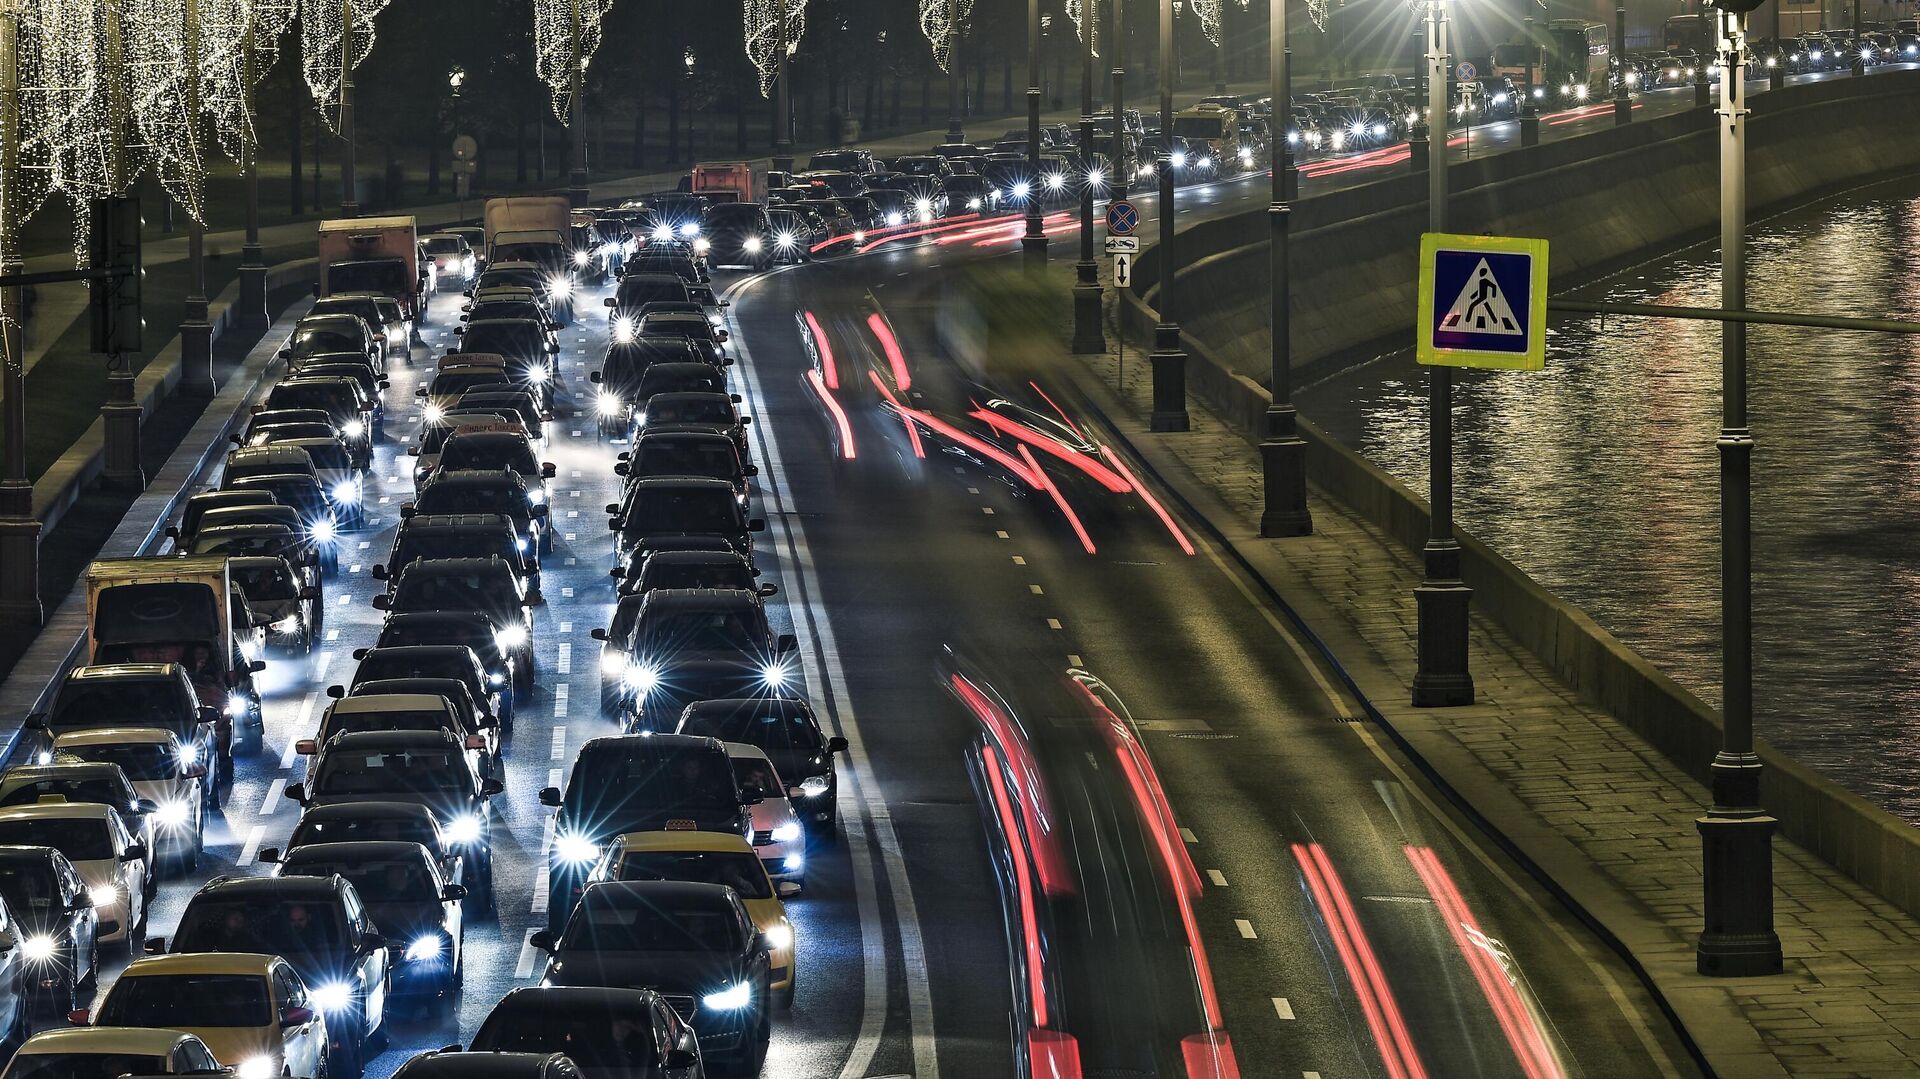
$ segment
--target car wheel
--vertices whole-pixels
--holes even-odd
[[[789,1010],[793,1007],[797,993],[798,975],[796,962],[789,980],[787,987],[778,994],[777,1003],[780,1010]]]

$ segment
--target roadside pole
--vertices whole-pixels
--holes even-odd
[[[266,281],[268,268],[265,264],[260,239],[260,218],[257,131],[253,128],[256,72],[257,14],[249,13],[246,19],[242,48],[242,110],[248,121],[249,134],[243,141],[243,173],[245,185],[245,232],[238,275],[238,317],[246,328],[264,331],[269,324]]]
[[[1616,0],[1613,54],[1616,66],[1612,80],[1614,84],[1613,114],[1616,126],[1630,123],[1632,106],[1627,84],[1624,64],[1627,18],[1627,11],[1624,0]]]
[[[1291,118],[1290,47],[1288,37],[1287,0],[1270,0],[1270,33],[1269,56],[1272,115],[1280,119],[1279,136],[1273,140],[1270,222],[1270,402],[1265,415],[1260,448],[1264,481],[1264,505],[1260,528],[1262,537],[1309,535],[1313,529],[1305,488],[1305,443],[1297,433],[1297,414],[1291,399],[1290,239],[1290,201],[1297,193],[1297,175],[1285,129]]]
[[[355,148],[353,86],[353,0],[341,0],[342,18],[341,72],[339,94],[339,125],[341,144],[340,174],[342,185],[340,215],[344,218],[355,218],[359,216],[360,207],[357,200],[355,168]]]
[[[122,490],[143,490],[146,482],[142,461],[142,426],[144,411],[135,399],[136,382],[124,350],[109,351],[106,395],[101,411],[103,441],[102,484]],[[106,69],[100,74],[107,82],[108,164],[107,191],[117,197],[128,189],[126,146],[128,130],[128,101],[123,22],[118,4],[106,4],[102,10],[105,33]],[[110,282],[89,282],[89,289],[114,288]],[[242,301],[245,297],[246,267],[241,267]],[[99,229],[104,223],[96,220],[91,226]],[[264,295],[259,302],[264,316]],[[133,242],[140,243],[137,230]]]
[[[38,543],[41,525],[33,516],[32,485],[27,475],[26,442],[25,362],[20,288],[0,287],[0,346],[4,351],[0,383],[0,407],[4,407],[4,463],[0,465],[0,618],[10,624],[40,625],[44,619],[38,593]],[[21,130],[18,57],[21,4],[31,0],[0,0],[0,274],[17,274],[23,269],[18,246],[18,223]]]
[[[1092,144],[1094,123],[1095,35],[1099,12],[1095,0],[1084,0],[1080,29],[1083,40],[1082,105],[1079,129],[1080,153],[1080,248],[1073,291],[1074,329],[1072,347],[1075,354],[1103,354],[1105,350],[1103,323],[1103,296],[1094,254],[1094,171]],[[1116,144],[1121,135],[1116,129]]]
[[[187,396],[211,398],[217,389],[212,372],[212,329],[209,319],[204,246],[206,205],[204,188],[197,214],[193,207],[181,205],[187,216],[189,286],[179,329],[181,357],[181,375],[178,392]],[[198,133],[203,126],[201,72],[201,25],[199,0],[184,0],[185,117],[193,132],[193,153],[202,154]]]
[[[1028,190],[1025,212],[1025,230],[1022,240],[1023,265],[1030,272],[1042,271],[1048,259],[1048,242],[1045,235],[1040,203],[1045,188],[1039,173],[1041,97],[1039,51],[1041,29],[1039,8],[1040,0],[1028,0],[1028,64],[1029,84],[1027,90],[1027,172]]]
[[[570,155],[568,197],[570,205],[577,208],[586,206],[591,199],[588,181],[584,116],[582,56],[582,23],[581,0],[570,0],[569,9],[570,51],[569,92],[569,115]],[[780,0],[783,9],[785,0]]]
[[[772,162],[772,170],[791,174],[794,168],[794,154],[792,140],[788,79],[789,71],[789,28],[787,0],[776,0],[777,13],[775,119]]]
[[[1159,194],[1158,216],[1160,240],[1159,321],[1155,328],[1154,348],[1149,358],[1152,370],[1152,411],[1149,428],[1155,432],[1184,432],[1191,428],[1185,401],[1185,358],[1176,308],[1176,234],[1175,169],[1172,159],[1174,41],[1173,36],[1173,0],[1159,0],[1159,105],[1162,142],[1157,171]]]
[[[962,94],[962,75],[959,62],[960,27],[958,13],[958,0],[946,0],[946,39],[949,106],[948,143],[965,142]]]

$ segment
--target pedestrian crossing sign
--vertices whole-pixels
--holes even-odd
[[[1507,370],[1539,370],[1544,368],[1547,288],[1548,241],[1541,239],[1427,233],[1422,236],[1421,251],[1417,359],[1420,364]]]

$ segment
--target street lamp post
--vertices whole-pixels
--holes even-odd
[[[775,106],[776,114],[772,166],[774,170],[790,174],[794,167],[794,161],[788,79],[789,69],[789,41],[788,0],[775,0],[777,9],[777,21]]]
[[[1110,72],[1115,155],[1110,199],[1123,199],[1130,193],[1133,177],[1132,155],[1128,153],[1129,132],[1125,124],[1124,107],[1125,47],[1124,24],[1124,0],[1112,0],[1111,36],[1109,50],[1114,62]]]
[[[1305,490],[1305,444],[1297,432],[1297,414],[1291,400],[1291,346],[1289,241],[1290,201],[1297,191],[1297,176],[1285,126],[1291,115],[1290,52],[1286,0],[1271,0],[1269,61],[1273,114],[1281,118],[1280,135],[1274,142],[1270,213],[1271,333],[1270,397],[1260,446],[1264,479],[1264,506],[1261,522],[1262,537],[1303,536],[1313,531]]]
[[[341,216],[345,218],[357,218],[360,209],[357,199],[355,164],[353,81],[353,0],[341,0],[342,14],[342,47],[339,126],[342,145],[340,171],[342,185],[341,202]]]
[[[1786,75],[1785,67],[1778,58],[1770,58],[1767,71],[1769,90],[1778,90],[1783,88]],[[1781,42],[1781,26],[1780,22],[1782,3],[1775,3],[1771,8],[1771,17],[1770,32],[1772,41],[1777,45]]]
[[[1710,766],[1711,809],[1697,821],[1703,844],[1703,929],[1696,946],[1697,971],[1703,975],[1737,977],[1777,974],[1783,969],[1781,945],[1773,926],[1770,838],[1777,823],[1760,806],[1761,763],[1753,746],[1751,567],[1751,459],[1755,441],[1748,425],[1745,324],[1722,322],[1723,424],[1717,443],[1720,464],[1722,536],[1723,741]],[[1745,146],[1747,110],[1743,65],[1747,9],[1717,10],[1722,68],[1720,99],[1722,309],[1732,312],[1746,307],[1744,253],[1746,222]],[[1736,4],[1757,6],[1757,0],[1734,0]]]
[[[41,525],[33,516],[33,490],[27,474],[24,342],[21,321],[21,292],[18,286],[0,289],[0,363],[0,407],[4,407],[4,467],[0,469],[0,615],[7,623],[40,625],[43,615],[38,592],[38,543]],[[18,244],[18,223],[21,129],[18,56],[21,4],[27,0],[0,0],[0,276],[23,271]]]
[[[1174,163],[1172,158],[1174,41],[1173,22],[1175,0],[1159,0],[1159,100],[1161,143],[1158,156],[1160,257],[1161,266],[1158,301],[1159,320],[1155,328],[1154,348],[1151,355],[1153,405],[1149,427],[1156,432],[1179,432],[1191,429],[1185,399],[1185,359],[1176,307],[1176,220]]]
[[[1861,7],[1860,0],[1853,0],[1852,6],[1851,39],[1850,47],[1852,52],[1850,70],[1852,75],[1860,76],[1865,74],[1865,61],[1860,37],[1861,15]]]
[[[1429,366],[1430,536],[1424,549],[1424,578],[1415,591],[1418,625],[1418,661],[1410,698],[1415,707],[1442,707],[1472,704],[1475,696],[1468,660],[1468,614],[1472,591],[1460,578],[1460,547],[1453,531],[1452,451],[1452,368],[1442,365]],[[1448,18],[1444,0],[1429,0],[1426,6],[1427,37],[1428,123],[1438,135],[1429,169],[1429,232],[1446,232],[1448,189],[1448,162],[1445,143],[1448,73]]]
[[[1083,40],[1082,104],[1079,131],[1080,153],[1080,256],[1075,268],[1073,351],[1077,354],[1105,354],[1101,289],[1094,249],[1094,197],[1095,175],[1093,151],[1095,61],[1094,44],[1098,13],[1094,0],[1084,0],[1080,29]],[[1116,144],[1121,136],[1116,128]]]
[[[1214,94],[1224,95],[1226,91],[1227,73],[1227,30],[1225,25],[1230,5],[1226,0],[1213,0],[1217,3],[1215,33],[1215,65]]]
[[[106,396],[100,410],[103,440],[102,485],[125,491],[141,491],[147,484],[142,459],[142,424],[145,412],[136,400],[136,382],[124,350],[116,349],[109,355]],[[129,118],[129,69],[126,64],[123,14],[118,4],[107,4],[102,7],[106,68],[99,74],[106,80],[107,166],[107,191],[117,196],[128,189],[126,152]],[[241,272],[242,302],[246,301],[247,268],[243,265]],[[260,295],[261,317],[265,317],[264,286]],[[109,288],[106,282],[96,282],[89,288]]]
[[[243,325],[262,330],[269,324],[266,281],[268,269],[264,262],[260,236],[258,154],[257,136],[250,135],[242,140],[242,164],[245,187],[245,231],[238,274],[238,313]],[[256,28],[257,16],[250,14],[246,19],[242,45],[242,110],[252,123],[254,105]]]
[[[212,397],[217,390],[211,368],[211,326],[209,318],[204,250],[205,224],[205,199],[198,215],[187,213],[189,286],[183,302],[183,319],[179,326],[182,372],[178,391],[189,396]],[[186,0],[184,6],[185,120],[198,131],[203,122],[201,111],[201,30],[198,0]]]
[[[588,182],[583,96],[582,23],[581,0],[570,0],[569,9],[570,54],[569,87],[569,131],[571,143],[568,194],[569,203],[576,208],[587,205],[591,198]]]
[[[1523,147],[1538,145],[1540,120],[1537,104],[1537,64],[1539,48],[1535,33],[1535,18],[1530,12],[1525,19],[1525,79],[1520,116],[1521,141]]]
[[[1044,184],[1039,174],[1041,97],[1039,51],[1041,24],[1038,0],[1028,0],[1028,36],[1027,142],[1028,188],[1025,211],[1025,230],[1022,240],[1023,263],[1029,271],[1037,271],[1043,268],[1049,256],[1040,205]]]
[[[1627,11],[1624,0],[1617,0],[1615,11],[1616,18],[1613,51],[1615,68],[1613,74],[1614,92],[1613,113],[1616,126],[1630,123],[1632,106],[1626,80],[1626,70],[1624,66],[1627,19]]]
[[[947,64],[949,99],[949,120],[947,140],[950,144],[965,142],[962,91],[962,75],[959,59],[960,24],[958,0],[946,0],[946,22]]]

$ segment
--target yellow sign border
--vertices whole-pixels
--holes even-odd
[[[1496,370],[1536,371],[1544,369],[1549,241],[1543,239],[1435,233],[1424,233],[1421,237],[1416,348],[1418,364]],[[1515,353],[1439,348],[1433,344],[1435,301],[1433,294],[1436,255],[1439,250],[1461,250],[1531,255],[1532,263],[1528,319],[1528,347],[1525,353]]]

